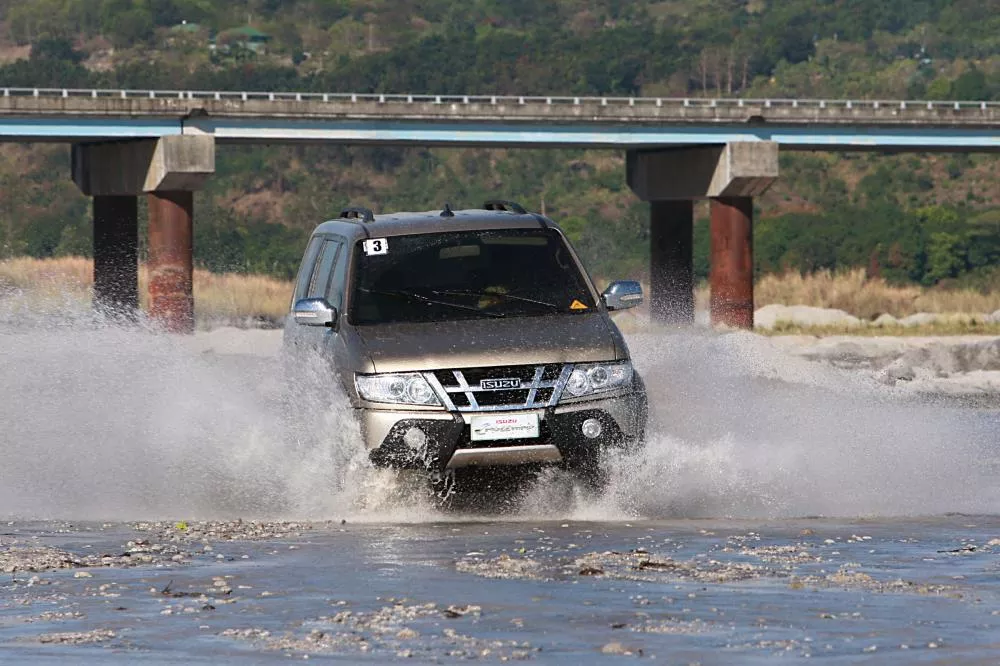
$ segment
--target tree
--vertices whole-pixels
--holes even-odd
[[[42,37],[33,43],[30,56],[32,60],[48,59],[69,62],[76,65],[82,62],[86,58],[84,54],[74,49],[72,41],[65,37]]]
[[[930,235],[927,253],[927,269],[923,281],[927,284],[933,284],[941,280],[955,277],[966,268],[967,260],[967,250],[965,239],[958,234],[945,232],[937,232]]]
[[[926,97],[930,100],[947,100],[951,98],[951,94],[952,86],[951,81],[944,77],[938,77],[929,84],[926,89]]]
[[[122,47],[128,47],[146,42],[153,36],[154,24],[152,15],[147,7],[143,4],[136,3],[131,0],[103,0],[100,11],[102,32],[110,37],[115,46]]]
[[[990,99],[990,93],[985,74],[973,64],[954,80],[951,85],[951,95],[953,99],[960,100],[967,100],[984,101]]]

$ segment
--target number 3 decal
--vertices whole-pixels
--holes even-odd
[[[376,255],[386,255],[388,252],[388,244],[386,238],[378,238],[363,241],[363,247],[365,254],[369,256]]]

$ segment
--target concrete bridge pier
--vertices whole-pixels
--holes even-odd
[[[145,192],[148,196],[149,224],[149,314],[152,320],[171,332],[188,333],[194,330],[194,304],[192,284],[193,260],[193,192],[201,187],[215,169],[215,146],[213,137],[205,135],[176,135],[158,139],[80,144],[74,144],[72,152],[72,176],[83,193],[94,197],[95,309],[128,317],[133,316],[138,307],[137,252],[137,196]]]
[[[710,317],[713,324],[721,324],[737,328],[752,329],[754,323],[752,215],[753,209],[752,196],[713,198],[710,203]]]
[[[174,332],[190,332],[194,330],[193,263],[193,191],[173,191],[149,193],[147,200],[149,220],[148,236],[149,302],[149,316]]]
[[[650,275],[651,291],[649,303],[653,319],[664,324],[689,325],[694,321],[694,301],[692,256],[693,234],[693,200],[652,200],[650,204]]]
[[[139,305],[138,294],[138,274],[137,251],[138,233],[137,198],[133,196],[94,196],[93,205],[94,307],[101,312],[115,316],[134,317]]]
[[[718,146],[629,151],[627,158],[627,181],[632,190],[643,200],[651,202],[651,313],[654,320],[665,324],[688,325],[694,321],[692,258],[693,200],[711,199],[711,324],[753,329],[752,197],[763,193],[778,177],[778,145],[772,142],[739,142]]]

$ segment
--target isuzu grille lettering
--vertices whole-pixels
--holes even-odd
[[[498,379],[484,379],[480,381],[480,390],[486,390],[515,389],[520,389],[522,384],[521,380],[518,378],[502,378]]]

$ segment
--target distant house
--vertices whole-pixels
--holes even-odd
[[[194,34],[200,33],[202,29],[200,25],[196,23],[192,23],[185,20],[181,23],[173,26],[170,28],[170,32],[176,34],[181,34],[185,33]]]
[[[178,46],[179,43],[197,43],[209,32],[198,24],[185,21],[181,23],[170,27],[166,34],[166,43],[171,46]]]
[[[251,26],[243,26],[223,31],[215,37],[215,48],[219,50],[228,50],[235,46],[245,48],[258,53],[266,52],[268,42],[272,39],[272,36]]]

